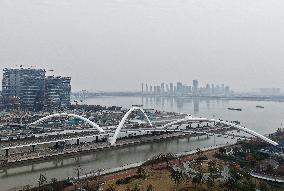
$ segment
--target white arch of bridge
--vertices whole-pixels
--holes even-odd
[[[113,145],[115,144],[119,133],[120,133],[121,130],[126,121],[126,120],[131,113],[137,110],[140,110],[142,112],[150,126],[152,127],[152,124],[148,117],[142,108],[138,107],[132,107],[124,116],[120,122],[118,126],[115,131],[114,135],[109,139],[110,144]]]
[[[202,118],[197,118],[189,117],[187,116],[186,118],[177,120],[172,122],[168,123],[161,127],[157,127],[160,129],[163,129],[173,125],[176,124],[183,122],[214,122],[219,123],[233,127],[239,129],[239,130],[247,133],[254,136],[259,138],[264,141],[277,147],[278,143],[258,133],[254,131],[239,125],[229,122],[221,120],[212,119]]]
[[[100,133],[104,133],[105,131],[97,124],[86,118],[79,115],[74,114],[62,113],[54,113],[56,114],[52,114],[42,118],[30,124],[31,125],[36,125],[42,122],[55,117],[60,117],[64,116],[77,118],[82,120],[83,121],[89,124],[93,127],[97,129]]]
[[[194,118],[190,116],[186,116],[188,117],[181,119],[168,123],[161,127],[155,127],[158,129],[163,129],[173,125],[176,124],[183,122],[215,122],[230,126],[238,129],[249,134],[259,138],[266,142],[275,146],[279,145],[278,144],[278,143],[254,131],[236,124],[225,121],[213,119],[201,118]],[[54,117],[58,117],[65,116],[77,118],[82,120],[89,124],[93,127],[97,129],[100,133],[104,133],[105,132],[103,128],[102,128],[97,124],[84,117],[75,114],[59,113],[55,113],[57,114],[52,114],[42,118],[32,123],[31,124],[31,125],[35,125]],[[152,127],[152,124],[148,117],[142,108],[138,107],[132,107],[123,117],[115,131],[114,136],[110,137],[109,141],[111,145],[114,145],[121,130],[126,121],[126,120],[131,113],[137,110],[139,110],[142,112],[150,126]]]

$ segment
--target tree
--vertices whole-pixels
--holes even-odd
[[[170,176],[172,180],[173,180],[176,185],[177,188],[181,182],[182,182],[184,178],[184,174],[181,172],[177,170],[171,169],[170,172],[171,173]]]
[[[149,184],[147,187],[146,191],[154,191],[154,189],[153,185]]]
[[[215,180],[210,176],[209,176],[206,181],[207,188],[210,190],[213,190],[215,184]]]
[[[202,173],[199,172],[195,174],[192,179],[192,182],[195,188],[198,187],[196,186],[202,183],[202,179],[203,177]]]
[[[31,187],[30,185],[27,185],[23,187],[23,191],[30,191]]]
[[[215,179],[219,177],[220,177],[221,173],[220,167],[217,165],[216,161],[209,161],[208,164],[208,168],[209,176],[206,182],[207,184],[207,186],[210,190],[210,188],[214,187],[215,183]]]
[[[141,178],[145,179],[147,176],[147,174],[144,168],[140,166],[139,168],[138,166],[137,172],[136,172],[138,177]]]
[[[249,178],[250,179],[244,179],[244,181],[242,181],[239,185],[239,187],[238,187],[240,191],[255,191],[256,189],[256,184],[252,182],[253,181]]]
[[[51,181],[51,186],[53,190],[54,191],[61,191],[63,189],[61,184],[59,183],[61,182],[57,182],[59,181],[55,178],[52,178]]]
[[[200,148],[197,148],[196,150],[197,152],[195,153],[199,156],[200,156],[204,153],[203,152]]]
[[[225,186],[231,190],[234,190],[239,187],[240,182],[239,182],[241,179],[241,174],[239,170],[234,166],[229,166],[229,171],[228,176],[225,183]]]
[[[112,185],[108,185],[110,186],[105,190],[108,191],[116,191],[115,187],[112,183]]]
[[[39,186],[40,187],[44,185],[44,184],[48,182],[47,181],[46,177],[42,174],[40,174],[40,176],[38,180]]]
[[[135,185],[133,189],[130,190],[132,191],[140,191],[140,189],[138,185]]]
[[[222,147],[220,148],[219,149],[219,153],[224,154],[226,153],[226,149]]]
[[[269,187],[267,183],[264,181],[260,181],[260,183],[259,187],[260,191],[269,191]]]
[[[204,176],[201,162],[199,161],[197,161],[195,168],[196,172],[194,174],[192,178],[192,182],[194,185],[196,189],[196,186],[202,183],[203,177]]]

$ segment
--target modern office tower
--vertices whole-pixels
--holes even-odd
[[[146,84],[146,94],[148,94],[149,93],[148,84]]]
[[[2,93],[6,109],[7,108],[15,108],[15,105],[19,105],[19,109],[26,110],[37,111],[43,109],[44,99],[44,90],[45,74],[45,70],[41,69],[33,69],[29,68],[25,69],[22,68],[18,69],[7,69],[7,68],[3,70]]]
[[[173,94],[174,92],[174,88],[173,83],[170,83],[170,94]]]
[[[230,88],[231,87],[227,86],[225,88],[225,95],[228,95],[226,96],[230,95]]]
[[[206,86],[206,95],[210,95],[211,91],[210,86],[208,83]]]
[[[183,92],[183,86],[181,82],[177,82],[176,91],[176,92],[180,94],[181,93]]]
[[[166,84],[166,92],[168,95],[169,91],[169,86],[170,85]]]
[[[70,99],[71,87],[70,83],[71,79],[70,77],[62,77],[60,76],[56,77],[52,76],[48,76],[45,80],[45,102],[44,106],[45,110],[65,110],[69,108],[70,106]]]
[[[194,95],[198,94],[198,80],[193,80],[193,94],[196,94]]]
[[[192,86],[188,86],[188,90],[189,92],[187,93],[191,93],[192,91]]]
[[[144,84],[142,82],[141,89],[142,94],[144,94]]]
[[[153,87],[154,86],[150,85],[150,92],[152,95],[153,91]]]
[[[157,86],[157,94],[160,95],[161,93],[161,86]]]
[[[223,83],[221,86],[221,94],[225,94],[225,85]]]
[[[215,91],[216,92],[214,93],[219,95],[221,91],[221,89],[219,85],[216,85]]]
[[[159,93],[164,94],[165,92],[165,83],[161,83],[160,89],[162,90],[160,90],[161,92]]]
[[[157,86],[154,86],[154,93],[156,96],[157,92]]]
[[[215,85],[213,83],[211,86],[211,94],[214,95],[215,95]]]

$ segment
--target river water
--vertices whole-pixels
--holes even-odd
[[[47,179],[56,178],[61,179],[75,176],[75,167],[79,162],[81,170],[81,175],[98,169],[105,169],[109,168],[146,160],[157,154],[170,152],[177,153],[185,151],[189,151],[198,148],[202,148],[233,141],[233,140],[220,137],[202,137],[198,140],[197,138],[183,138],[165,141],[157,143],[149,143],[141,145],[130,146],[126,148],[121,148],[114,150],[109,150],[101,151],[61,160],[56,160],[15,168],[11,168],[0,172],[0,190],[6,190],[25,185],[35,185],[40,174],[46,175]],[[264,134],[274,132],[284,121],[284,103],[278,102],[254,101],[210,100],[189,99],[157,98],[125,97],[100,97],[98,98],[85,100],[85,103],[109,106],[115,105],[129,108],[134,104],[143,104],[144,108],[178,112],[191,114],[195,116],[214,118],[220,118],[226,120],[235,120],[239,121],[248,128]],[[230,107],[242,108],[242,111],[231,111],[226,109]],[[265,109],[258,109],[255,105],[262,105]]]

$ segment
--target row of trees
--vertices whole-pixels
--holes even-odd
[[[170,168],[169,169],[171,178],[175,184],[177,189],[182,182],[192,183],[193,184],[195,189],[199,186],[205,183],[207,186],[209,190],[210,190],[214,189],[215,183],[217,178],[219,178],[221,174],[221,172],[220,168],[216,162],[217,161],[209,161],[208,164],[208,175],[206,179],[205,176],[205,172],[202,166],[202,165],[201,161],[196,161],[194,168],[194,171],[191,171],[186,174],[184,174],[184,172]]]

